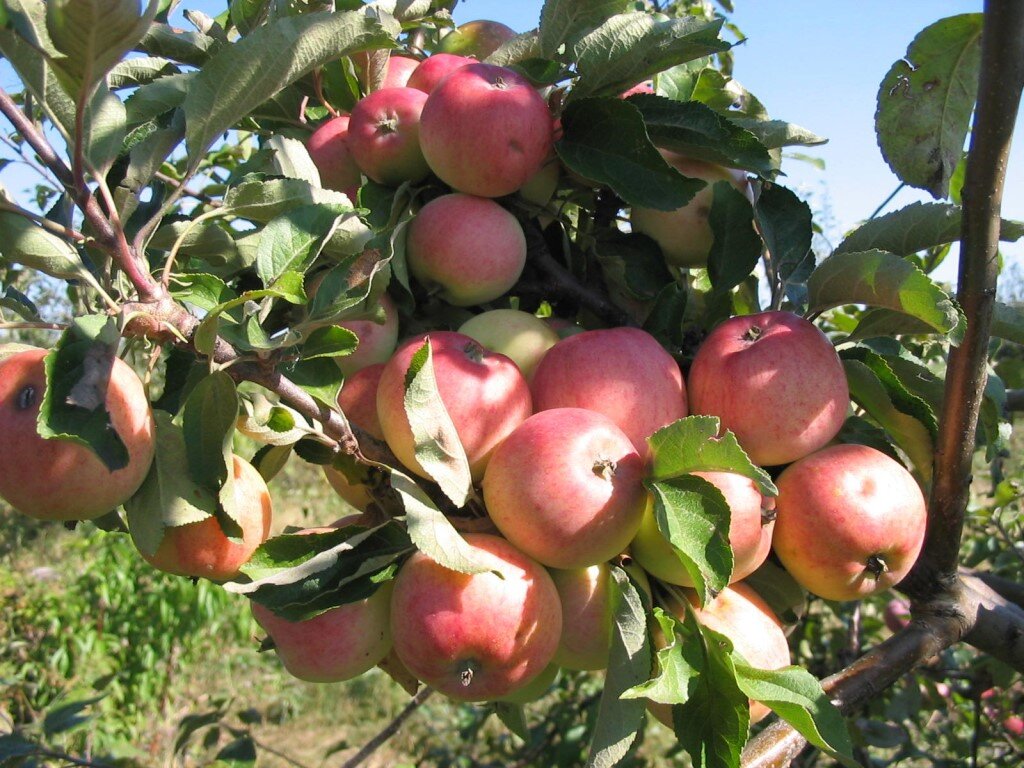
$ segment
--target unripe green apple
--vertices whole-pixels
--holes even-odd
[[[708,183],[682,208],[669,211],[633,206],[630,216],[632,231],[648,235],[659,244],[669,264],[686,268],[705,266],[713,241],[709,218],[714,195],[713,186],[717,181],[728,181],[749,199],[752,195],[745,173],[662,150],[662,154],[668,162],[685,176],[702,180]]]
[[[463,24],[450,32],[442,38],[438,47],[438,52],[474,57],[481,60],[485,59],[504,43],[516,36],[516,32],[508,26],[496,21],[486,20],[475,20]]]
[[[155,437],[153,417],[143,385],[133,370],[120,359],[114,358],[104,389],[104,407],[109,415],[112,428],[122,440],[129,454],[126,467],[111,472],[90,448],[74,441],[42,438],[37,432],[37,421],[46,386],[44,360],[48,350],[30,348],[5,357],[0,362],[0,496],[19,512],[41,520],[84,520],[96,518],[113,510],[134,494],[147,475],[154,455]]]
[[[413,219],[408,229],[406,258],[411,274],[429,290],[436,291],[447,302],[456,306],[472,306],[497,299],[512,288],[522,273],[526,260],[526,240],[521,225],[510,212],[491,199],[458,193],[453,193],[436,198],[425,205]]]
[[[843,444],[826,447],[790,465],[778,478],[777,520],[773,540],[774,550],[788,571],[806,590],[830,600],[858,600],[898,584],[912,567],[923,545],[927,516],[925,499],[915,479],[901,464],[880,451],[863,445]]]
[[[739,581],[754,572],[766,559],[770,551],[775,518],[773,498],[763,496],[754,481],[741,475],[725,472],[697,472],[692,473],[715,485],[722,493],[731,511],[729,541],[734,557],[734,566],[731,582]],[[695,585],[668,541],[658,529],[653,506],[653,496],[649,498],[640,528],[630,547],[631,556],[652,576],[668,583],[690,587]]]
[[[459,332],[473,338],[491,351],[506,355],[516,363],[525,377],[529,380],[544,354],[559,341],[559,336],[544,320],[524,311],[509,309],[498,309],[484,312],[468,320],[459,328]]]
[[[397,574],[392,597],[391,622],[395,651],[406,668],[419,679],[448,696],[461,701],[488,701],[506,697],[532,682],[551,663],[561,631],[561,607],[556,589],[545,569],[502,538],[486,534],[466,534],[466,542],[494,568],[478,574],[465,574],[447,569],[420,552],[413,554]]]

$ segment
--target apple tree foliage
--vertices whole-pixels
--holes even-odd
[[[369,484],[386,516],[374,527],[308,536],[282,535],[267,542],[229,588],[291,619],[307,618],[377,590],[415,548],[465,574],[486,570],[459,534],[479,512],[467,465],[435,389],[429,346],[414,358],[404,400],[431,483],[386,466],[373,446],[358,444],[335,400],[343,378],[334,358],[352,353],[358,340],[333,322],[377,317],[383,290],[396,300],[408,331],[456,327],[465,315],[424,292],[408,275],[403,236],[416,206],[440,189],[436,179],[392,188],[368,181],[354,199],[324,187],[303,143],[316,125],[378,85],[388,51],[429,51],[452,25],[449,3],[432,0],[231,0],[217,17],[187,12],[192,30],[168,25],[175,0],[3,0],[0,4],[0,52],[20,78],[20,91],[0,95],[14,145],[43,173],[33,205],[0,198],[0,311],[5,329],[35,329],[51,324],[32,297],[32,280],[64,285],[72,314],[50,358],[42,431],[87,443],[113,468],[124,447],[59,395],[90,346],[122,347],[148,365],[158,387],[158,454],[149,482],[119,511],[95,522],[112,531],[130,526],[140,547],[155,549],[163,530],[212,514],[189,502],[197,493],[218,494],[229,476],[230,446],[239,419],[266,442],[253,461],[268,480],[289,460],[329,465]],[[508,296],[516,307],[577,318],[584,326],[637,325],[652,333],[685,368],[708,331],[728,316],[781,307],[816,318],[839,347],[855,408],[839,439],[869,444],[901,459],[927,488],[933,477],[947,355],[972,321],[932,274],[960,238],[966,143],[981,67],[982,13],[942,19],[921,32],[880,84],[876,122],[880,151],[901,181],[936,197],[866,221],[829,252],[816,241],[812,212],[780,175],[784,150],[825,142],[810,130],[769,116],[765,106],[730,75],[736,28],[707,3],[546,0],[536,28],[511,39],[488,58],[524,74],[544,90],[562,128],[554,149],[564,169],[555,198],[546,207],[511,198],[504,201],[525,226],[529,250],[526,272]],[[700,625],[692,612],[680,620],[655,607],[625,572],[617,569],[614,647],[590,742],[589,765],[614,766],[628,755],[644,722],[644,697],[673,706],[678,742],[696,766],[738,766],[748,734],[748,699],[765,702],[809,742],[848,765],[854,752],[843,720],[816,678],[798,666],[770,673],[750,667],[725,638]],[[664,428],[650,438],[655,515],[705,601],[729,582],[728,510],[719,492],[690,473],[719,469],[747,475],[769,496],[776,487],[712,417],[689,417]],[[705,185],[668,165],[658,148],[745,171],[758,182],[754,203],[725,182],[714,185],[710,220],[714,238],[706,269],[667,268],[655,242],[617,225],[628,207],[681,208]],[[1007,447],[1006,397],[1020,373],[990,371],[976,444],[994,462]],[[1024,315],[999,304],[992,336],[1019,344],[1024,338]],[[237,531],[230,504],[220,501],[213,512],[228,535]],[[522,712],[503,704],[496,711],[513,730],[522,730]],[[1024,223],[1002,221],[1001,238],[1018,240]],[[628,88],[653,78],[653,92],[618,98]],[[655,650],[649,629],[676,640]]]

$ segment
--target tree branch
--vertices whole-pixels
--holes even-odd
[[[957,299],[969,322],[962,344],[950,351],[935,459],[935,473],[929,507],[929,523],[923,552],[905,586],[912,597],[923,598],[955,581],[964,517],[970,491],[971,467],[981,400],[987,378],[986,367],[992,313],[996,294],[1001,201],[1012,135],[1024,83],[1024,4],[1013,0],[988,0],[985,5],[979,89],[963,191],[963,217]]]
[[[396,734],[404,722],[434,693],[433,689],[425,687],[420,690],[391,722],[369,741],[352,757],[342,764],[341,768],[355,768],[360,765],[380,747]]]

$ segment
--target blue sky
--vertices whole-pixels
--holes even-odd
[[[735,52],[735,77],[764,103],[772,117],[797,123],[829,139],[828,145],[801,150],[826,162],[825,171],[803,161],[787,160],[783,168],[788,177],[782,182],[810,199],[814,208],[830,214],[824,222],[832,242],[869,215],[896,188],[898,181],[885,164],[875,142],[873,118],[878,83],[920,30],[942,16],[981,11],[982,0],[861,0],[854,2],[735,0],[736,11],[731,18],[748,38]],[[458,23],[486,17],[503,22],[521,32],[537,26],[542,0],[466,0],[456,5],[455,18]],[[1018,145],[1010,160],[1004,203],[1004,217],[1024,220],[1024,151]],[[186,27],[180,8],[195,8],[214,15],[225,9],[225,0],[183,0],[174,21]],[[27,185],[22,167],[10,166],[0,176],[0,180],[16,195]],[[885,209],[889,211],[915,200],[930,200],[928,194],[907,188]],[[1024,266],[1024,244],[1003,245],[1006,258]],[[938,277],[952,281],[956,274],[954,259],[947,259]],[[9,67],[3,65],[2,86],[15,87]]]

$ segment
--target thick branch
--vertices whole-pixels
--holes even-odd
[[[154,301],[164,297],[166,293],[157,281],[149,274],[143,259],[129,249],[123,235],[116,230],[85,183],[76,184],[72,172],[57,154],[45,136],[21,110],[6,91],[0,88],[0,111],[8,120],[70,193],[96,235],[97,243],[107,251],[132,282],[143,301]]]
[[[939,435],[936,450],[934,482],[929,507],[929,524],[924,550],[906,586],[913,597],[923,598],[955,579],[961,537],[968,498],[976,428],[985,383],[988,346],[998,271],[997,254],[1000,224],[1000,209],[1012,135],[1024,83],[1024,4],[1014,0],[989,0],[985,5],[979,90],[963,192],[963,221],[957,298],[968,320],[964,343],[950,351]]]
[[[1008,601],[1024,609],[1024,584],[985,572],[968,570],[961,568],[961,577],[974,577]]]

